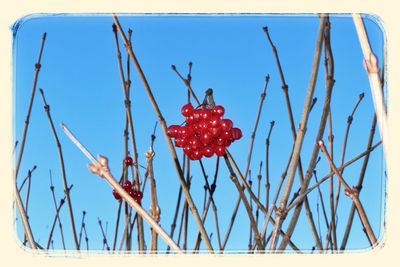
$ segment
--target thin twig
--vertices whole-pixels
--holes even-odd
[[[105,244],[107,250],[110,251],[110,246],[109,248],[108,242],[106,236],[106,235],[102,226],[102,220],[101,222],[100,218],[98,218],[98,223],[101,230],[102,235],[103,239],[103,249]]]
[[[282,87],[285,97],[287,109],[288,112],[291,129],[293,140],[296,141],[297,135],[295,128],[295,124],[294,119],[291,103],[288,91],[288,86],[285,81],[283,72],[281,66],[276,48],[272,41],[268,31],[268,27],[263,27],[266,34],[270,44],[273,49],[274,54],[277,62],[278,68],[281,78],[282,83]],[[317,247],[322,251],[322,245],[319,241],[318,235],[316,229],[307,197],[305,200],[305,205],[307,218],[315,241],[316,241]],[[300,183],[303,183],[304,179],[301,157],[299,156],[297,168],[298,168],[299,174]],[[308,112],[310,113],[316,103],[317,99],[316,97],[311,100]]]
[[[59,227],[61,238],[64,251],[66,249],[65,244],[63,230],[61,220],[58,214],[57,212],[57,214],[57,219]],[[57,203],[54,191],[54,187],[52,182],[52,178],[51,171],[50,169],[50,188],[52,195],[54,206],[56,210],[57,211]],[[79,243],[80,245],[80,240]]]
[[[326,80],[326,93],[324,101],[323,109],[321,114],[320,121],[316,137],[316,141],[322,138],[325,128],[330,107],[331,96],[334,82],[334,76],[333,59],[332,52],[330,48],[330,25],[329,20],[325,20],[325,21],[321,26],[325,27],[324,36],[324,44],[329,48],[325,50],[328,52],[328,58],[330,70]],[[306,191],[309,183],[312,177],[312,173],[315,168],[315,163],[317,159],[319,150],[317,142],[313,149],[304,180],[301,185],[301,190],[298,195],[302,195]],[[303,202],[301,202],[296,208],[292,216],[291,220],[287,229],[287,236],[291,237],[297,224],[298,219],[301,211]],[[288,243],[288,239],[284,238],[281,243],[278,249],[281,251],[283,251]],[[288,207],[285,207],[287,213],[288,211]]]
[[[346,195],[348,195],[355,205],[360,217],[363,226],[366,230],[366,233],[369,241],[372,245],[374,248],[377,244],[377,241],[370,224],[362,204],[359,199],[358,195],[359,191],[356,187],[350,188],[350,187],[343,178],[340,172],[336,167],[334,163],[330,157],[322,140],[321,139],[318,143],[328,162],[334,171],[339,180],[345,189]]]
[[[28,175],[26,176],[18,189],[19,192],[21,192],[24,186],[24,185],[30,176],[31,174],[32,176],[33,171],[35,171],[37,167],[35,164],[32,168],[33,169],[28,170]]]
[[[340,250],[344,250],[346,246],[351,229],[356,208],[354,203],[353,202],[348,218],[348,220],[345,232],[340,248]],[[364,161],[361,169],[359,178],[356,186],[360,192],[361,190],[364,179],[369,159],[370,154],[368,154],[364,159]],[[374,138],[377,121],[376,115],[374,113],[374,118],[373,118],[369,136],[368,140],[367,149],[370,149],[372,145],[373,138]]]
[[[340,165],[343,165],[345,158],[346,151],[348,139],[350,128],[352,124],[355,112],[356,112],[357,108],[364,97],[364,93],[361,93],[355,105],[354,106],[352,111],[348,117],[347,122],[343,144],[341,159]],[[328,229],[329,233],[331,228],[332,230],[333,242],[333,249],[336,250],[338,249],[337,245],[336,226],[336,215],[338,207],[341,188],[341,184],[338,180],[337,188],[334,205],[334,211],[332,215],[330,225]],[[341,171],[341,172],[342,176],[344,170]]]
[[[324,182],[329,179],[330,179],[331,176],[335,174],[335,173],[336,172],[332,171],[319,180],[319,182],[310,187],[302,193],[300,193],[298,197],[296,199],[287,209],[289,211],[294,207],[298,205],[303,201],[304,197],[315,189]],[[354,157],[354,158],[348,161],[337,169],[340,171],[367,155],[368,155],[374,150],[382,144],[382,141],[379,141],[373,145],[370,149],[368,149]]]
[[[240,195],[242,201],[245,207],[248,214],[248,216],[250,220],[250,224],[254,233],[254,238],[259,250],[263,250],[263,247],[261,241],[260,235],[259,235],[257,226],[254,219],[250,205],[245,195],[234,171],[231,165],[229,157],[227,155],[223,155],[230,174],[230,177],[232,181],[235,185]]]
[[[59,213],[61,208],[65,202],[66,196],[64,196],[60,201],[60,202],[56,210],[56,213],[54,217],[51,229],[49,235],[47,246],[47,250],[49,249],[53,234],[54,229],[57,221],[58,216],[59,218]],[[71,189],[73,185],[72,185],[68,188]]]
[[[153,167],[153,159],[155,154],[151,146],[150,149],[145,154],[146,160],[147,160],[149,176],[150,181],[151,193],[151,201],[150,212],[155,222],[159,223],[160,219],[161,210],[158,204],[156,188],[156,182],[154,178]],[[156,253],[158,245],[157,244],[157,232],[152,229],[151,231],[152,235],[151,246],[151,251],[152,253]]]
[[[34,78],[31,95],[29,103],[22,136],[21,141],[20,149],[18,155],[14,176],[15,190],[14,194],[15,194],[16,199],[15,199],[18,211],[22,221],[22,224],[30,246],[33,250],[37,248],[36,243],[34,240],[31,228],[29,223],[27,217],[23,204],[22,205],[22,200],[17,187],[17,179],[22,158],[26,140],[29,123],[30,116],[38,79],[39,74],[41,67],[41,58],[46,38],[46,33],[44,33],[42,39],[40,50],[37,62],[35,65],[35,71]]]
[[[81,246],[81,241],[83,230],[85,226],[85,222],[84,219],[85,221],[86,212],[84,209],[82,212],[82,216],[81,227],[79,235],[79,240],[78,242],[80,248]]]
[[[47,103],[45,98],[44,93],[42,88],[40,88],[40,92],[44,103],[44,109],[47,115],[48,119],[53,135],[55,139],[58,151],[59,157],[59,161],[61,170],[62,178],[64,189],[64,191],[66,198],[70,221],[71,226],[72,230],[73,238],[76,250],[79,250],[79,246],[77,237],[75,224],[72,205],[71,200],[70,194],[68,190],[68,184],[66,174],[64,161],[63,157],[62,148],[56,131],[54,125],[50,112],[50,107]]]
[[[369,42],[368,38],[361,16],[358,14],[353,14],[353,20],[355,25],[359,40],[362,50],[364,58],[365,68],[370,82],[371,92],[377,117],[377,121],[380,132],[382,137],[383,145],[385,153],[387,153],[387,144],[388,140],[387,127],[387,113],[382,91],[382,85],[381,80],[379,76],[379,72],[378,61],[371,48]]]

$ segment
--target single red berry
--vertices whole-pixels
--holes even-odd
[[[133,160],[130,156],[126,156],[124,160],[125,165],[128,166],[132,166],[133,164]]]
[[[193,112],[193,115],[196,123],[197,122],[201,119],[202,110],[204,109],[200,108],[199,109],[195,109]]]
[[[132,189],[132,185],[130,181],[128,179],[124,184],[123,186],[124,190],[128,192],[128,191]]]
[[[131,187],[131,189],[127,190],[127,192],[133,199],[134,197],[134,191]]]
[[[185,145],[186,141],[186,139],[182,138],[175,138],[174,143],[176,147],[183,147]]]
[[[223,137],[219,137],[215,139],[215,144],[220,146],[224,146],[226,145],[226,141]]]
[[[169,137],[176,138],[178,135],[180,127],[179,125],[170,125],[167,129],[167,134]]]
[[[199,139],[200,138],[198,138],[194,136],[193,136],[189,139],[189,143],[194,150],[196,150],[200,149],[203,145]]]
[[[202,151],[202,154],[206,157],[208,158],[213,156],[212,155],[214,154],[214,146],[205,146]]]
[[[225,131],[230,131],[230,130],[233,126],[233,122],[229,119],[223,119],[219,122],[221,123],[221,128]]]
[[[181,114],[186,117],[187,117],[193,114],[194,108],[191,103],[189,103],[187,104],[183,106],[182,106],[181,110]]]
[[[137,191],[137,197],[141,200],[143,197],[143,193],[141,191]]]
[[[221,121],[219,117],[213,116],[212,116],[208,122],[210,128],[211,127],[219,127],[220,125],[220,121]]]
[[[233,138],[232,132],[230,131],[223,131],[220,136],[221,137],[225,140],[232,140]]]
[[[224,156],[226,151],[226,147],[225,146],[221,146],[217,145],[216,147],[215,145],[215,154],[218,156]]]
[[[231,130],[233,137],[234,140],[239,140],[242,136],[242,131],[238,128],[232,128]]]
[[[191,145],[188,144],[183,147],[183,151],[186,155],[190,155],[193,151],[193,149]]]
[[[185,117],[185,121],[188,125],[193,124],[197,121],[196,120],[193,114],[190,115]]]
[[[213,107],[212,112],[213,115],[218,117],[219,118],[223,116],[225,111],[224,107],[220,105],[217,105]]]
[[[179,134],[180,138],[186,139],[187,138],[193,135],[195,131],[194,126],[190,125],[187,125],[180,127]]]
[[[210,120],[212,116],[212,114],[211,110],[207,108],[204,108],[200,110],[200,118],[207,121],[208,120]]]
[[[213,138],[215,138],[219,137],[219,136],[221,132],[221,128],[219,127],[210,127],[208,130],[210,134]]]
[[[115,199],[118,200],[122,199],[121,198],[121,197],[118,192],[114,189],[113,188],[112,194],[113,194]]]
[[[201,159],[202,155],[202,152],[199,150],[195,150],[190,154],[189,158],[192,160],[197,160]]]
[[[202,130],[207,130],[209,126],[209,122],[206,120],[202,120],[200,121],[195,125],[197,129],[201,131]]]

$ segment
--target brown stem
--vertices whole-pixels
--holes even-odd
[[[17,161],[14,175],[15,191],[15,199],[17,208],[22,221],[22,224],[30,246],[33,250],[37,248],[36,243],[34,240],[33,236],[21,198],[16,184],[20,166],[22,159],[28,129],[30,116],[38,79],[39,74],[41,66],[41,63],[40,63],[46,37],[46,33],[44,33],[42,39],[40,50],[37,62],[35,65],[35,71],[34,78],[31,95],[29,103],[22,136],[21,141],[18,157]]]
[[[341,159],[341,161],[340,165],[343,165],[345,158],[346,151],[348,138],[351,125],[352,125],[354,115],[357,108],[362,100],[364,96],[364,93],[361,93],[351,113],[348,117],[347,122],[343,144]],[[337,251],[337,247],[336,226],[336,215],[338,207],[341,188],[341,184],[338,180],[336,195],[335,200],[334,211],[331,218],[331,222],[328,230],[330,233],[330,229],[332,229],[333,241],[333,249]],[[341,172],[342,176],[344,170],[341,171]]]
[[[333,64],[333,57],[329,45],[328,53],[330,64],[330,75],[327,76],[326,83],[326,93],[318,130],[316,140],[321,139],[325,130],[325,128],[330,107],[331,96],[334,82],[333,75],[334,71]],[[318,144],[315,144],[314,146],[304,180],[301,186],[301,190],[299,195],[302,195],[307,189],[309,183],[312,177],[312,173],[315,168],[315,164],[319,151]],[[293,214],[287,230],[287,236],[290,237],[293,233],[297,223],[302,207],[303,202],[301,202],[296,208]],[[329,39],[330,33],[330,25],[328,19],[322,24],[319,25],[327,29],[324,32],[324,44],[328,45],[330,43]],[[278,250],[283,251],[288,243],[287,238],[283,238]],[[286,207],[286,212],[288,212],[288,207]],[[321,21],[322,19],[326,17],[322,17]]]
[[[254,233],[254,237],[259,250],[263,250],[263,246],[262,245],[260,236],[258,232],[257,226],[254,219],[250,205],[240,185],[236,175],[232,168],[231,164],[227,155],[223,155],[227,166],[230,173],[230,177],[232,181],[235,185],[240,195],[242,201],[245,207],[248,214],[249,220],[250,218],[250,223]]]
[[[155,154],[150,146],[150,149],[145,154],[148,166],[148,170],[150,182],[151,194],[151,201],[150,212],[154,220],[158,223],[159,223],[160,219],[161,210],[158,204],[156,188],[156,182],[154,178],[153,167],[153,158]],[[158,236],[156,231],[152,230],[151,231],[151,237],[152,235],[151,244],[151,252],[156,254],[158,245],[157,244],[157,240]]]
[[[98,223],[101,230],[102,235],[103,239],[103,249],[105,244],[107,250],[110,251],[110,247],[109,247],[105,232],[104,231],[102,224],[102,220],[101,222],[100,218],[98,218]]]
[[[358,195],[358,191],[355,187],[351,188],[349,186],[344,179],[341,174],[336,167],[334,163],[330,157],[322,140],[321,139],[318,143],[322,152],[323,152],[329,164],[334,171],[340,182],[345,189],[346,194],[350,197],[354,204],[355,205],[360,217],[363,226],[366,230],[366,233],[369,241],[372,245],[374,248],[377,244],[377,241],[369,222],[366,214],[362,204],[359,199]]]
[[[58,216],[59,218],[59,213],[61,208],[65,202],[66,196],[64,196],[60,201],[59,205],[56,209],[56,214],[55,214],[51,229],[49,234],[47,246],[47,250],[49,249],[53,234],[54,229],[57,221]],[[71,190],[73,186],[72,184],[68,189],[69,190]]]
[[[57,213],[57,219],[59,227],[61,238],[64,251],[66,249],[65,244],[63,231],[62,224],[60,218]],[[57,203],[54,191],[54,187],[52,181],[51,170],[50,173],[50,188],[52,195],[54,206],[57,211]],[[80,239],[78,245],[80,246]]]
[[[323,35],[325,27],[326,17],[325,15],[321,15],[316,47],[311,76],[310,81],[305,100],[299,129],[297,132],[296,139],[291,161],[291,166],[289,169],[286,185],[282,194],[281,200],[277,210],[281,212],[276,212],[275,215],[277,224],[275,227],[274,232],[272,236],[270,247],[271,250],[275,250],[277,245],[278,237],[279,230],[281,229],[283,222],[286,216],[286,211],[285,211],[288,200],[292,187],[296,170],[298,166],[300,155],[301,150],[306,131],[307,123],[309,115],[310,109],[311,104],[316,82],[319,66],[321,51],[323,40]]]
[[[299,194],[299,195],[296,199],[287,209],[289,211],[294,207],[301,204],[305,196],[311,192],[324,182],[329,179],[330,179],[331,176],[335,174],[334,171],[329,172],[329,173],[319,180],[319,182],[312,186],[311,186],[306,190],[302,193]],[[340,171],[367,155],[368,155],[374,150],[382,144],[382,141],[378,141],[378,142],[365,151],[359,154],[338,168],[339,172]]]
[[[59,157],[59,161],[62,175],[62,179],[64,188],[64,192],[66,196],[67,205],[69,214],[70,222],[72,230],[73,238],[76,250],[79,250],[78,240],[77,237],[75,224],[72,205],[70,194],[68,190],[68,184],[66,174],[64,161],[63,156],[62,148],[56,131],[54,125],[50,112],[50,107],[47,103],[45,98],[44,93],[42,88],[40,88],[40,92],[44,103],[44,108],[47,115],[48,119],[53,135],[55,139],[58,151]]]

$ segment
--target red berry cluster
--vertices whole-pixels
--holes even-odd
[[[172,125],[168,127],[167,132],[168,136],[175,139],[174,142],[175,146],[183,148],[183,152],[192,160],[199,160],[204,156],[209,158],[215,154],[218,156],[223,156],[231,143],[241,138],[242,134],[241,129],[233,127],[233,123],[230,119],[222,118],[225,111],[223,106],[217,105],[212,108],[202,107],[195,109],[190,103],[183,106],[180,113],[185,117],[186,124],[182,126],[176,125]]]
[[[139,204],[141,204],[141,201],[143,197],[143,193],[142,192],[138,190],[134,190],[130,181],[126,181],[123,186],[123,189]],[[122,199],[121,198],[121,197],[117,191],[114,188],[112,192],[116,200]]]

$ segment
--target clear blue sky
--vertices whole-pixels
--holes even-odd
[[[265,195],[265,140],[271,120],[277,121],[271,136],[270,157],[271,199],[290,153],[293,142],[281,84],[274,56],[262,28],[268,26],[272,39],[277,47],[291,98],[295,124],[299,123],[305,95],[309,82],[319,22],[318,16],[233,16],[229,15],[207,16],[149,16],[121,16],[120,21],[124,30],[133,29],[133,47],[168,125],[181,123],[180,107],[186,102],[186,90],[184,85],[171,69],[171,64],[175,64],[182,73],[186,75],[188,62],[193,61],[192,85],[201,100],[207,88],[213,88],[216,102],[224,106],[227,115],[243,132],[243,138],[231,145],[230,150],[242,170],[245,166],[250,137],[266,74],[271,76],[256,138],[251,167],[254,191],[260,161],[264,161],[261,195]],[[108,223],[107,240],[112,244],[117,206],[107,183],[89,172],[86,167],[88,160],[61,131],[60,123],[64,122],[93,154],[103,154],[109,158],[111,170],[115,177],[120,177],[123,154],[123,131],[125,120],[124,98],[117,63],[111,16],[64,15],[33,15],[20,20],[14,41],[14,83],[15,111],[14,116],[15,138],[20,141],[33,79],[34,69],[43,32],[47,34],[38,86],[44,89],[63,149],[68,182],[74,184],[71,194],[76,226],[79,232],[82,211],[87,210],[86,222],[91,249],[102,249],[102,237],[97,221],[97,217]],[[373,107],[368,79],[362,64],[362,54],[351,16],[332,16],[331,21],[331,40],[335,63],[335,84],[332,97],[332,114],[335,139],[335,162],[339,165],[347,119],[361,92],[365,92],[365,97],[358,109],[350,132],[346,161],[365,150],[373,114]],[[37,90],[33,106],[25,151],[18,178],[19,185],[31,167],[37,165],[33,177],[29,210],[30,221],[35,239],[45,247],[55,211],[49,188],[49,171],[51,169],[58,201],[63,193],[57,150],[43,107],[42,98]],[[175,207],[179,183],[160,126],[156,132],[154,168],[161,211],[161,226],[169,232]],[[371,156],[361,197],[376,235],[382,236],[384,183],[382,150],[378,148]],[[140,164],[145,165],[145,155],[150,143],[150,135],[157,119],[137,74],[132,67],[132,84],[131,97]],[[224,237],[237,196],[237,192],[230,179],[225,165],[222,161],[214,199],[218,207],[220,230]],[[302,153],[303,169],[307,168],[315,138],[325,93],[325,73],[321,65],[315,92],[318,101],[310,117]],[[241,205],[227,250],[247,250],[249,224],[245,209]],[[364,20],[372,47],[382,65],[384,34],[375,21],[368,18]],[[300,248],[310,249],[314,244],[303,209],[293,240]],[[191,191],[198,209],[202,210],[204,181],[198,163],[194,161],[192,169],[193,177]],[[365,248],[369,245],[356,215],[347,248]],[[341,242],[351,201],[342,194],[338,214],[339,225],[338,238]],[[362,162],[360,161],[345,170],[344,176],[350,185],[356,185]],[[73,245],[67,210],[65,205],[61,212],[67,247],[72,249]],[[217,248],[216,233],[211,209],[205,227],[213,234],[212,243]],[[188,246],[192,249],[197,230],[191,215]],[[321,158],[317,171],[320,178],[328,172],[325,158]],[[215,161],[215,157],[203,161],[210,176],[214,173]],[[317,191],[309,195],[315,220]],[[150,204],[150,191],[144,191],[143,207],[148,209]],[[54,246],[61,248],[59,233],[57,228],[54,234]],[[328,205],[328,182],[321,186]],[[326,232],[321,211],[321,230],[324,238]],[[18,237],[24,238],[19,222],[17,224]],[[300,186],[296,177],[293,192]],[[160,239],[160,249],[165,248],[164,242]],[[380,139],[378,130],[374,143]]]

